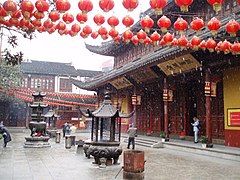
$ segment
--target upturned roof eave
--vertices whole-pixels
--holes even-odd
[[[149,54],[147,54],[139,59],[135,61],[129,63],[118,69],[114,69],[107,73],[103,74],[103,75],[96,78],[94,78],[90,81],[83,83],[75,82],[76,84],[75,85],[83,89],[93,89],[97,88],[115,78],[119,76],[121,76],[134,70],[136,70],[142,67],[147,65],[156,63],[158,60],[160,64],[160,62],[167,61],[166,59],[172,56],[173,55],[180,55],[180,53],[184,51],[187,53],[196,52],[191,49],[184,50],[179,47],[165,47],[157,49]],[[211,34],[211,33],[208,29],[204,29],[199,37],[203,40],[208,38]],[[232,17],[228,16],[228,17],[222,20],[222,26],[219,31],[219,32],[224,31],[225,26],[227,23]],[[186,37],[188,38],[192,38],[195,34],[196,33],[193,33]],[[239,15],[236,19],[236,20],[240,20],[240,16]]]

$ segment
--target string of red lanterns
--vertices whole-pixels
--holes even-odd
[[[30,0],[23,0],[19,6],[12,0],[6,0],[0,7],[0,24],[11,27],[34,29],[41,33],[44,32],[51,34],[57,31],[61,35],[66,35],[75,36],[79,33],[82,38],[86,38],[90,35],[95,40],[99,34],[104,41],[110,36],[116,42],[122,41],[126,43],[132,42],[133,44],[138,45],[139,43],[165,46],[165,45],[172,46],[178,46],[186,48],[191,47],[195,50],[199,48],[203,50],[205,46],[204,42],[200,44],[198,39],[197,44],[201,47],[196,47],[195,39],[193,40],[189,40],[183,35],[188,27],[188,23],[180,16],[173,24],[174,29],[181,35],[178,39],[169,33],[164,35],[162,39],[158,39],[160,35],[155,28],[153,34],[148,34],[154,25],[154,20],[147,16],[141,19],[140,23],[145,32],[141,30],[135,34],[130,30],[126,30],[121,37],[115,27],[119,25],[119,19],[113,15],[106,21],[112,29],[108,31],[106,27],[102,26],[105,21],[105,17],[100,13],[94,16],[94,21],[99,27],[95,32],[90,25],[84,25],[82,28],[78,23],[73,23],[75,18],[69,11],[71,7],[70,1],[66,0],[56,0],[55,2],[56,10],[51,10],[48,15],[50,4],[45,0],[37,0],[34,5]],[[80,0],[78,3],[78,7],[80,11],[76,16],[76,20],[81,24],[88,22],[88,14],[93,8],[93,4],[91,0]],[[162,13],[162,9],[166,7],[167,3],[167,0],[149,0],[149,4],[151,7],[158,15]],[[232,19],[227,24],[225,27],[226,32],[231,36],[234,37],[239,30],[240,26],[236,20]],[[216,35],[222,24],[217,18],[213,17],[207,24],[207,28],[211,31],[213,35]],[[171,26],[172,22],[168,17],[164,16],[158,19],[157,24],[163,33],[166,33],[168,28]],[[201,18],[195,17],[190,24],[190,28],[200,34],[202,28],[204,27],[204,23]],[[105,12],[111,11],[115,5],[113,0],[99,0],[99,7]],[[139,6],[139,0],[123,0],[122,4],[128,11],[132,11]],[[188,7],[193,3],[193,0],[175,0],[176,5],[180,7],[181,11],[186,12],[188,11]],[[221,6],[224,0],[206,0],[211,6],[212,4],[214,10],[217,11],[221,10]],[[129,28],[134,24],[134,20],[129,14],[122,19],[122,24]],[[238,45],[238,42],[228,44],[230,47],[230,51],[234,54],[238,53],[237,49]],[[225,46],[216,46],[218,52]],[[66,28],[68,24],[71,24],[70,29]],[[47,19],[42,22],[46,15]],[[211,50],[214,48],[206,48]],[[231,51],[232,47],[235,49]],[[208,46],[209,43],[205,44]]]

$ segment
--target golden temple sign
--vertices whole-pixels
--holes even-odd
[[[146,69],[141,71],[139,71],[136,73],[130,76],[137,82],[144,82],[158,77],[157,74],[156,74],[149,68]]]
[[[132,84],[132,83],[124,77],[122,77],[117,79],[116,79],[111,82],[110,82],[116,89],[120,89],[125,88],[133,85]]]
[[[166,75],[170,75],[177,74],[188,71],[195,68],[201,67],[201,64],[190,54],[182,56],[181,56],[175,59],[171,60],[158,64],[158,66]]]

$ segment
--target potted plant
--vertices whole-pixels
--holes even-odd
[[[182,131],[180,134],[180,139],[183,139],[181,140],[185,139],[186,134],[187,133]]]
[[[150,129],[148,129],[146,134],[147,136],[151,136],[152,132]]]
[[[200,141],[202,143],[202,147],[205,148],[207,147],[208,141],[208,137],[206,136],[201,136]]]
[[[162,138],[162,142],[165,142],[165,139],[166,135],[164,131],[161,131],[160,136]]]

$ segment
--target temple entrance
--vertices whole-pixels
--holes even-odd
[[[193,122],[193,117],[196,116],[197,118],[197,89],[198,83],[195,81],[191,81],[186,84],[187,86],[187,91],[186,106],[187,110],[186,119],[187,121],[186,126],[187,132],[186,130],[187,135],[192,136],[194,135],[193,130],[191,123]]]

